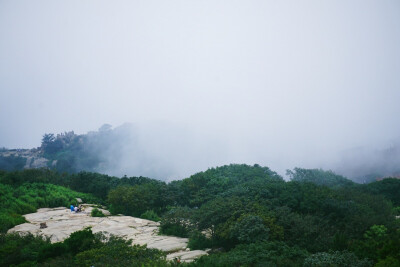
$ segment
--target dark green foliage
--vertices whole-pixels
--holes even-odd
[[[286,182],[277,174],[264,167],[233,164],[207,170],[180,181],[166,183],[142,177],[119,178],[93,173],[60,174],[47,170],[38,170],[15,172],[0,172],[0,195],[2,206],[9,207],[12,211],[0,212],[0,221],[4,230],[24,220],[19,214],[33,211],[38,207],[53,205],[69,205],[72,197],[86,197],[81,193],[75,195],[62,191],[67,189],[48,184],[37,184],[37,181],[66,186],[84,192],[90,192],[103,199],[113,213],[120,213],[156,220],[161,216],[160,229],[161,234],[189,237],[189,247],[193,249],[213,248],[213,254],[189,265],[200,266],[302,266],[307,258],[305,266],[344,266],[352,261],[359,266],[397,264],[400,260],[400,248],[399,220],[395,219],[398,191],[399,180],[389,179],[368,185],[357,185],[338,175],[320,170],[294,169],[292,181]],[[51,264],[65,266],[79,258],[83,262],[73,262],[77,265],[107,266],[112,264],[112,255],[121,259],[122,263],[135,266],[138,255],[144,255],[142,264],[168,266],[163,260],[145,261],[154,253],[143,248],[132,248],[116,242],[115,246],[103,247],[92,234],[80,233],[75,242],[69,241],[56,246],[48,245],[46,252],[39,250],[40,262],[43,266]],[[28,259],[30,263],[37,261]]]
[[[265,225],[263,220],[261,217],[253,215],[247,215],[240,218],[233,226],[231,232],[231,237],[237,239],[241,243],[250,243],[260,241],[264,241],[268,240],[269,236],[269,228]]]
[[[68,248],[66,244],[64,242],[60,242],[58,243],[53,243],[55,244],[48,243],[41,246],[40,246],[39,250],[38,261],[41,262],[45,261],[46,259],[60,257],[58,256],[63,255],[67,253],[68,252]]]
[[[160,224],[160,234],[168,235],[172,235],[182,237],[188,237],[190,232],[191,232],[195,229],[192,221],[191,223],[191,219],[193,212],[190,208],[186,207],[174,207],[164,214]]]
[[[266,266],[285,266],[289,267],[296,266],[302,266],[304,260],[308,255],[307,251],[304,250],[297,247],[291,247],[282,242],[258,242],[256,243],[239,245],[227,253],[219,253],[213,254],[208,257],[203,257],[194,264],[192,265],[196,266],[257,266],[261,267]]]
[[[394,215],[396,216],[400,216],[400,206],[393,208]]]
[[[317,267],[368,267],[373,266],[372,260],[364,259],[360,259],[353,253],[345,251],[342,252],[338,251],[332,252],[322,252],[314,254],[304,260],[304,266]]]
[[[68,238],[63,242],[65,245],[67,251],[73,254],[75,254],[91,249],[100,247],[102,245],[101,240],[95,237],[90,228],[86,228],[86,229],[72,233],[69,238]]]
[[[10,213],[6,211],[1,211],[0,214],[0,232],[3,233],[5,232],[16,225],[26,222],[26,220],[19,214],[14,213]]]
[[[161,220],[162,219],[158,216],[157,212],[156,214],[153,210],[147,210],[147,211],[140,215],[140,219],[141,218],[149,220],[155,221],[157,222]]]
[[[102,211],[97,208],[93,208],[95,209],[92,209],[91,214],[92,217],[105,217],[105,216]]]
[[[193,231],[190,235],[190,238],[188,243],[188,247],[192,250],[205,249],[213,247],[213,245],[212,240],[208,238],[203,234],[202,233],[197,231]]]
[[[197,173],[189,178],[171,183],[174,192],[178,192],[174,201],[178,204],[183,205],[188,205],[191,207],[198,207],[210,200],[214,199],[217,195],[238,185],[248,182],[258,181],[271,182],[273,181],[278,182],[284,181],[281,177],[266,167],[262,167],[258,165],[251,166],[247,165],[233,164],[216,168],[212,168],[204,172]]]
[[[15,186],[19,186],[25,183],[51,183],[56,184],[59,179],[57,173],[47,169],[25,169],[27,170],[8,172],[0,174],[0,183]]]
[[[44,240],[40,237],[35,237],[32,235],[21,236],[17,234],[0,234],[0,266],[94,266],[141,266],[144,264],[149,264],[149,266],[168,266],[165,260],[165,254],[159,250],[146,248],[146,246],[131,246],[131,240],[126,240],[113,236],[107,237],[101,234],[93,234],[90,228],[73,233],[63,242],[51,244],[48,240]]]
[[[113,238],[106,243],[108,244],[93,249],[87,250],[77,255],[75,261],[78,266],[136,266],[140,267],[149,264],[148,266],[157,266],[159,265],[164,266],[166,265],[164,252],[154,249],[149,249],[145,246],[136,245],[132,246],[130,245],[131,241],[127,241],[117,238]]]
[[[388,257],[384,259],[379,260],[377,264],[374,265],[374,267],[396,267],[400,266],[400,260],[397,259],[389,256],[390,257]]]
[[[107,176],[109,175],[104,175],[96,173],[84,172],[79,173],[70,175],[65,179],[64,184],[69,186],[71,189],[76,190],[81,192],[90,193],[102,199],[106,199],[107,195],[109,191],[114,185],[118,183],[118,178]]]
[[[394,206],[400,206],[400,179],[392,178],[387,178],[380,181],[373,182],[369,184],[363,185],[366,189],[366,191],[375,194],[383,195],[384,197],[392,202]]]
[[[24,236],[20,236],[17,234],[0,234],[0,266],[8,266],[20,264],[26,262],[36,262],[39,257],[39,252],[41,247],[47,246],[51,243],[47,240],[44,240],[40,237],[35,237],[30,234]]]
[[[167,192],[165,183],[161,182],[152,181],[152,182],[141,184],[137,184],[133,186],[120,186],[110,191],[108,195],[108,201],[110,204],[110,211],[113,213],[122,213],[126,215],[130,215],[138,217],[145,212],[152,209],[156,211],[160,211],[166,208],[166,197]]]

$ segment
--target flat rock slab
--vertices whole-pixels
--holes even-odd
[[[108,233],[128,239],[132,239],[132,243],[142,245],[147,244],[147,247],[162,250],[168,253],[167,259],[172,259],[179,258],[183,261],[191,261],[207,253],[201,250],[190,251],[186,251],[188,239],[170,236],[166,236],[158,235],[159,223],[153,221],[127,216],[91,217],[92,207],[86,206],[84,211],[76,213],[64,208],[46,208],[38,209],[36,213],[23,215],[29,223],[26,223],[18,225],[8,231],[10,233],[14,232],[23,234],[28,232],[37,235],[49,237],[52,243],[60,242],[69,237],[71,233],[81,230],[91,226],[93,233],[102,232]],[[40,228],[40,223],[46,223],[46,228]],[[105,215],[108,211],[102,210]]]

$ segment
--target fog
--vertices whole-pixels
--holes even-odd
[[[23,1],[1,0],[0,6],[0,147],[17,148],[38,147],[43,133],[58,133],[71,130],[81,134],[97,129],[106,122],[117,128],[125,123],[131,123],[124,135],[123,147],[116,146],[103,156],[110,162],[102,171],[117,175],[141,175],[166,179],[179,179],[210,167],[233,163],[261,164],[283,175],[286,169],[297,167],[330,169],[352,177],[359,177],[380,169],[389,174],[400,169],[399,144],[400,140],[399,107],[400,92],[400,1],[217,1],[161,1],[157,0],[135,1]]]

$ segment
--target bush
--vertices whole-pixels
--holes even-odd
[[[59,242],[59,243],[50,244],[50,243],[41,247],[39,251],[39,255],[38,260],[40,261],[44,261],[45,259],[57,257],[66,253],[67,251],[67,247],[63,242]]]
[[[65,240],[64,241],[67,251],[72,252],[70,253],[76,254],[83,251],[94,248],[99,247],[101,244],[100,240],[97,239],[90,228],[85,228],[84,230],[78,231],[71,234],[70,237]]]
[[[127,241],[119,239],[115,240],[107,243],[107,245],[97,248],[85,251],[81,253],[77,254],[75,262],[76,262],[77,266],[148,266],[160,266],[163,262],[165,267],[165,253],[155,249],[149,249],[145,246],[133,245],[135,246],[130,246],[131,239]]]
[[[191,218],[192,210],[186,207],[175,207],[164,214],[160,223],[160,234],[179,236],[180,237],[188,237],[190,232],[194,230],[193,224],[190,219]]]
[[[202,249],[211,248],[212,246],[212,240],[207,238],[206,236],[201,233],[197,231],[193,231],[195,232],[191,233],[189,238],[188,247],[192,250]]]
[[[187,229],[181,225],[177,224],[162,224],[160,228],[160,234],[176,236],[185,238],[189,236],[189,233]]]
[[[93,208],[95,209],[92,209],[91,214],[92,217],[105,217],[105,216],[102,211],[97,208]]]
[[[16,225],[26,222],[26,220],[21,215],[13,213],[0,213],[0,233],[4,233],[5,232]]]
[[[49,240],[45,240],[41,237],[36,237],[31,234],[21,236],[15,233],[13,234],[0,234],[0,266],[8,266],[17,265],[21,264],[25,262],[24,266],[31,266],[35,264],[30,264],[37,261],[40,249],[44,246],[46,246],[50,244]],[[27,261],[29,264],[27,265]]]
[[[147,211],[140,215],[140,218],[146,219],[158,222],[161,220],[159,216],[152,210],[147,210]]]

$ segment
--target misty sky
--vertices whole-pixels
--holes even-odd
[[[148,134],[141,137],[155,156],[174,166],[177,178],[205,168],[228,163],[259,163],[281,173],[296,166],[334,168],[338,162],[355,160],[346,151],[374,151],[397,145],[400,140],[400,0],[275,1],[161,0],[119,1],[44,1],[0,0],[0,147],[17,148],[39,147],[42,135],[49,132],[56,133],[73,130],[78,134],[96,130],[105,123],[117,126],[129,121]],[[150,134],[149,129],[158,129]]]

